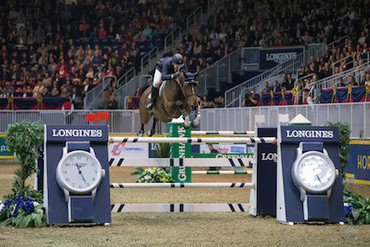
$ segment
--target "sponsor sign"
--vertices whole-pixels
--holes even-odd
[[[319,127],[299,126],[281,126],[281,138],[283,142],[300,142],[305,141],[314,142],[335,143],[339,141],[339,129],[336,127]]]
[[[296,46],[298,47],[277,48],[271,48],[261,49],[260,52],[260,65],[259,63],[260,70],[267,70],[279,64],[296,58],[300,53],[304,52],[304,46]]]
[[[349,152],[350,152],[348,160],[346,169],[346,173],[354,174],[354,183],[366,184],[370,185],[370,141],[359,140],[355,140],[350,142]]]
[[[247,146],[248,145],[242,144],[213,144],[213,147],[220,153],[224,153],[222,154],[229,153],[227,154],[234,153],[248,153]],[[211,153],[207,144],[203,145],[200,145],[200,153]]]
[[[92,142],[97,141],[104,141],[104,142],[108,140],[108,129],[105,125],[105,128],[99,128],[98,126],[90,125],[47,125],[46,134],[48,142],[71,141],[88,141]]]
[[[108,149],[109,151],[109,158],[140,158],[147,158],[149,155],[149,148],[147,143],[109,143]]]
[[[5,135],[0,135],[0,159],[3,158],[7,159],[12,158],[16,157],[11,152],[8,147],[5,140]]]

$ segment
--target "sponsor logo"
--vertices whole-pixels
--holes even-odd
[[[102,137],[102,130],[98,130],[74,129],[52,129],[52,136],[55,137]]]
[[[181,181],[185,181],[186,179],[186,169],[184,168],[179,168],[178,179]]]
[[[10,152],[10,151],[7,145],[4,145],[0,146],[0,152]]]
[[[277,153],[261,153],[261,160],[266,161],[270,161],[274,160],[272,161],[277,162]]]
[[[245,152],[245,148],[243,147],[231,146],[231,152],[236,153],[244,153]]]
[[[185,143],[179,143],[179,158],[185,158]],[[186,131],[184,127],[178,127],[178,133],[180,138],[183,137],[185,137]],[[186,176],[184,173],[185,177],[186,179]]]
[[[370,170],[370,155],[357,155],[357,168],[360,169],[366,170]]]
[[[266,61],[272,61],[276,63],[281,63],[290,60],[295,59],[297,56],[297,52],[287,52],[285,53],[267,53],[266,56]]]
[[[225,154],[219,153],[221,154],[217,154],[216,157],[217,158],[253,158],[253,154]]]
[[[112,152],[112,155],[120,155],[120,154],[122,151],[125,145],[125,143],[118,143],[120,144],[116,144],[113,148],[111,152]]]
[[[328,138],[333,138],[334,134],[333,131],[329,131],[311,130],[296,130],[290,131],[292,130],[286,130],[286,134],[288,138],[295,138],[299,137],[310,138],[325,138],[330,139]]]

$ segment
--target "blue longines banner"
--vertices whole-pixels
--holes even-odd
[[[260,70],[267,70],[279,64],[295,58],[296,58],[298,54],[302,53],[305,49],[304,46],[297,46],[295,47],[268,48],[262,49],[260,51],[260,62],[259,66]]]
[[[370,185],[370,141],[360,140],[354,140],[350,142],[349,152],[350,152],[345,172],[352,175],[355,183],[364,184]]]

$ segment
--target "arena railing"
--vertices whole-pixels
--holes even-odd
[[[220,92],[220,83],[224,82],[231,83],[232,79],[232,71],[240,72],[241,64],[240,58],[241,56],[241,48],[237,49],[223,58],[215,62],[205,69],[201,71],[197,77],[199,84],[198,95],[206,95],[209,88],[213,88]]]
[[[176,45],[176,41],[180,38],[182,37],[182,30],[180,26],[178,26],[173,30],[165,37],[164,42],[164,51],[167,52],[169,48],[170,47],[174,47]]]
[[[263,89],[263,81],[268,81],[269,78],[277,76],[287,72],[294,73],[300,68],[306,65],[309,61],[310,56],[316,56],[320,55],[324,53],[325,48],[324,44],[311,44],[307,50],[297,55],[296,58],[277,65],[274,67],[246,81],[233,88],[230,89],[225,92],[225,107],[237,107],[241,106],[241,103],[239,95],[243,92],[247,90],[253,90],[257,92]]]
[[[320,43],[318,44],[312,44],[308,45],[309,49],[302,53],[294,59],[278,65],[271,69],[266,71],[263,73],[235,87],[230,89],[225,92],[225,107],[236,107],[241,106],[240,94],[247,90],[252,90],[257,91],[263,87],[263,83],[261,82],[268,80],[268,76],[275,76],[281,74],[285,72],[289,72],[288,70],[293,69],[290,72],[294,74],[299,68],[294,67],[300,63],[305,65],[308,63],[311,56],[315,57],[319,56],[323,56],[325,53],[325,49],[324,44]],[[332,49],[342,45],[347,36],[345,36],[332,42],[326,46],[330,47]],[[303,58],[304,63],[300,62]],[[300,66],[303,67],[303,65]]]
[[[107,84],[111,83],[111,82],[113,78],[116,83],[117,81],[117,80],[116,76],[104,76],[103,78],[103,82],[99,85],[95,87],[91,90],[86,93],[84,100],[84,109],[92,109],[96,104],[98,99],[102,97],[104,90]]]
[[[141,58],[141,71],[144,71],[144,66],[148,65],[150,67],[148,68],[153,68],[155,63],[153,60],[153,58],[157,57],[159,52],[159,48],[157,46],[153,48],[148,52]]]
[[[202,16],[203,8],[201,7],[199,7],[196,9],[190,14],[189,15],[186,20],[186,25],[188,31],[194,23],[198,23],[199,25],[202,21]]]
[[[310,105],[298,105],[276,106],[224,108],[206,109],[201,109],[202,119],[198,130],[211,131],[238,131],[255,130],[255,119],[257,115],[264,115],[265,119],[264,126],[278,126],[279,122],[278,120],[279,114],[288,114],[292,118],[299,114],[303,115],[311,121],[313,126],[319,126],[324,125],[327,121],[348,123],[351,128],[351,139],[370,139],[370,124],[367,123],[370,115],[370,102],[365,102],[361,103],[322,104]],[[77,110],[72,111],[54,110],[42,110],[10,111],[2,110],[0,113],[0,133],[4,133],[10,124],[15,123],[23,119],[27,119],[33,121],[40,121],[45,124],[87,124],[86,119],[86,113],[94,113],[99,111]],[[138,110],[103,110],[109,113],[109,129],[111,134],[129,134],[136,135],[140,128],[140,118]],[[168,124],[158,124],[157,132],[168,133]],[[98,124],[106,124],[106,121],[98,121]],[[146,130],[150,129],[150,123],[146,126]]]
[[[332,88],[333,86],[337,86],[337,81],[338,83],[339,78],[342,78],[344,82],[346,82],[349,76],[353,76],[357,79],[356,81],[357,83],[359,78],[361,74],[361,73],[366,72],[370,69],[370,60],[367,60],[367,62],[359,66],[349,69],[337,74],[327,77],[309,85],[311,89],[311,95],[313,95],[313,101],[317,103],[318,103],[320,98],[321,92],[324,89]]]

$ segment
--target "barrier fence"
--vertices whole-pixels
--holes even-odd
[[[303,115],[311,121],[314,126],[323,126],[327,121],[348,123],[351,128],[351,139],[370,139],[370,102],[365,103],[318,104],[314,105],[250,107],[203,109],[201,111],[202,118],[200,123],[199,130],[204,131],[211,130],[242,131],[255,129],[255,118],[259,115],[263,115],[265,119],[264,126],[277,126],[279,123],[279,114],[288,114],[292,118],[299,114]],[[2,110],[0,113],[0,133],[5,133],[8,127],[8,125],[25,119],[33,121],[40,121],[45,124],[87,124],[86,119],[86,113],[94,113],[98,111],[74,110],[75,111],[52,110],[42,110],[10,111]],[[109,126],[110,134],[125,134],[136,135],[140,128],[140,119],[138,110],[109,110]],[[168,125],[158,123],[157,132],[165,134],[168,133]],[[98,121],[98,124],[106,124],[106,121]],[[151,126],[150,122],[146,127],[147,131]]]

